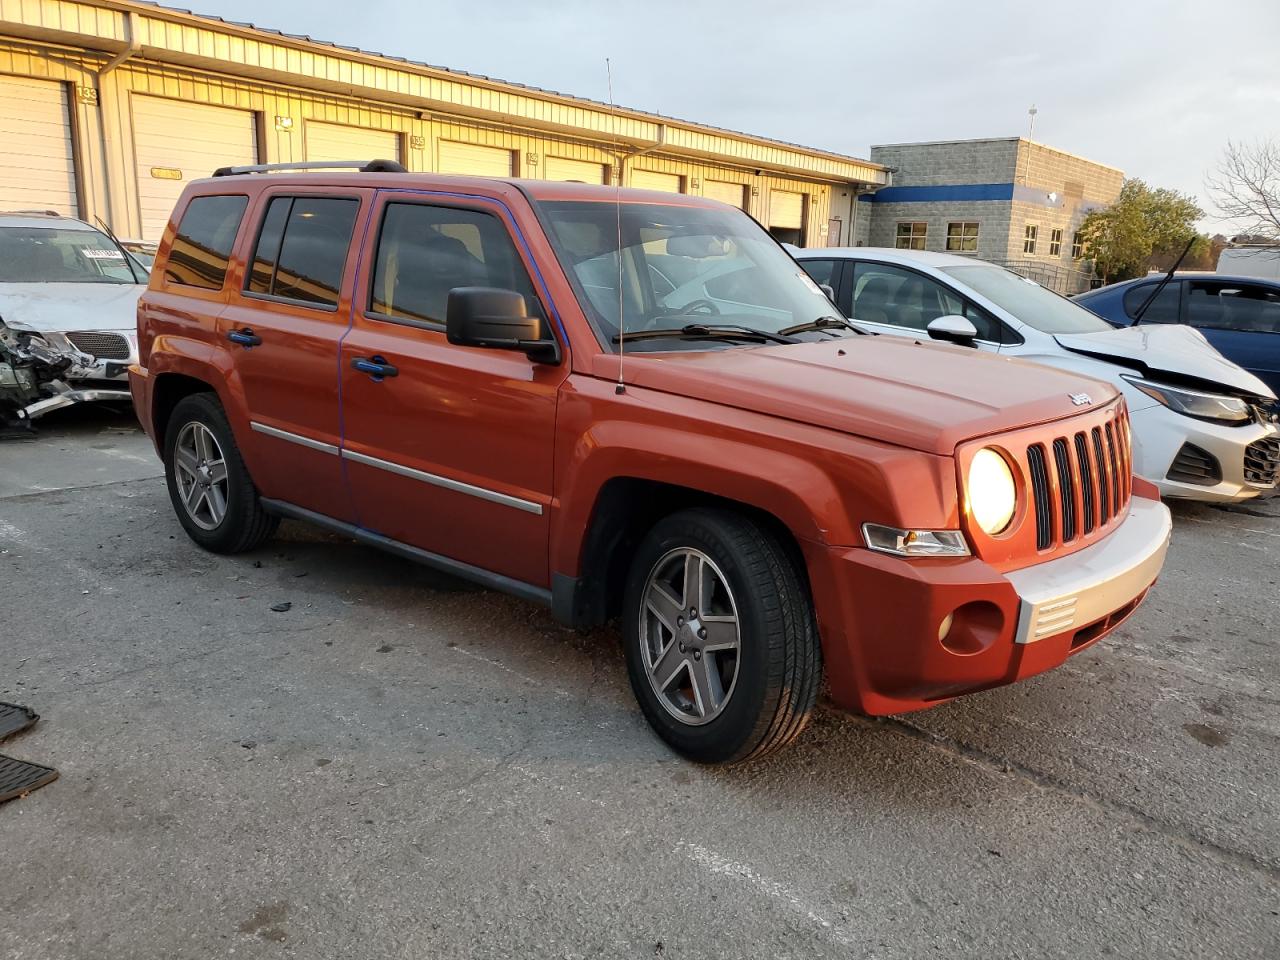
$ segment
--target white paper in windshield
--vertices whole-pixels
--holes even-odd
[[[123,256],[118,250],[106,249],[84,249],[80,251],[85,258],[96,260],[123,260]]]

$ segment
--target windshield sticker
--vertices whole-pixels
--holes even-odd
[[[83,249],[81,252],[86,258],[96,260],[123,260],[123,256],[118,250],[104,249]]]

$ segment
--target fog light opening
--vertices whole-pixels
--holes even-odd
[[[1001,635],[1005,627],[1004,614],[997,605],[988,601],[971,601],[962,605],[945,618],[939,629],[939,643],[949,652],[958,656],[975,656],[988,650]]]

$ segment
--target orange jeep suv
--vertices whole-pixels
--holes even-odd
[[[413,174],[380,160],[350,172],[277,172],[278,167],[231,168],[189,185],[175,208],[139,309],[140,363],[130,371],[135,407],[163,460],[177,520],[202,548],[230,554],[260,545],[283,517],[301,519],[549,607],[557,620],[583,628],[620,617],[630,682],[648,721],[675,750],[703,762],[744,760],[790,741],[803,727],[824,684],[836,705],[874,715],[908,711],[1040,673],[1095,642],[1132,613],[1160,571],[1171,529],[1153,487],[1132,476],[1125,404],[1110,386],[1053,369],[931,343],[865,335],[839,316],[820,287],[744,212],[703,198],[566,183]]]

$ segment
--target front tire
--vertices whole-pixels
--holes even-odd
[[[730,763],[758,757],[792,741],[803,730],[813,710],[821,678],[821,655],[811,601],[803,575],[778,538],[764,526],[744,516],[725,510],[699,508],[678,512],[660,521],[643,540],[629,569],[624,604],[626,657],[631,684],[644,714],[657,733],[676,751],[700,763]]]
[[[201,392],[184,398],[174,407],[165,432],[164,461],[169,494],[177,517],[191,539],[205,549],[218,553],[231,554],[253,549],[270,537],[278,526],[278,518],[266,513],[240,454],[225,413],[215,395]]]

